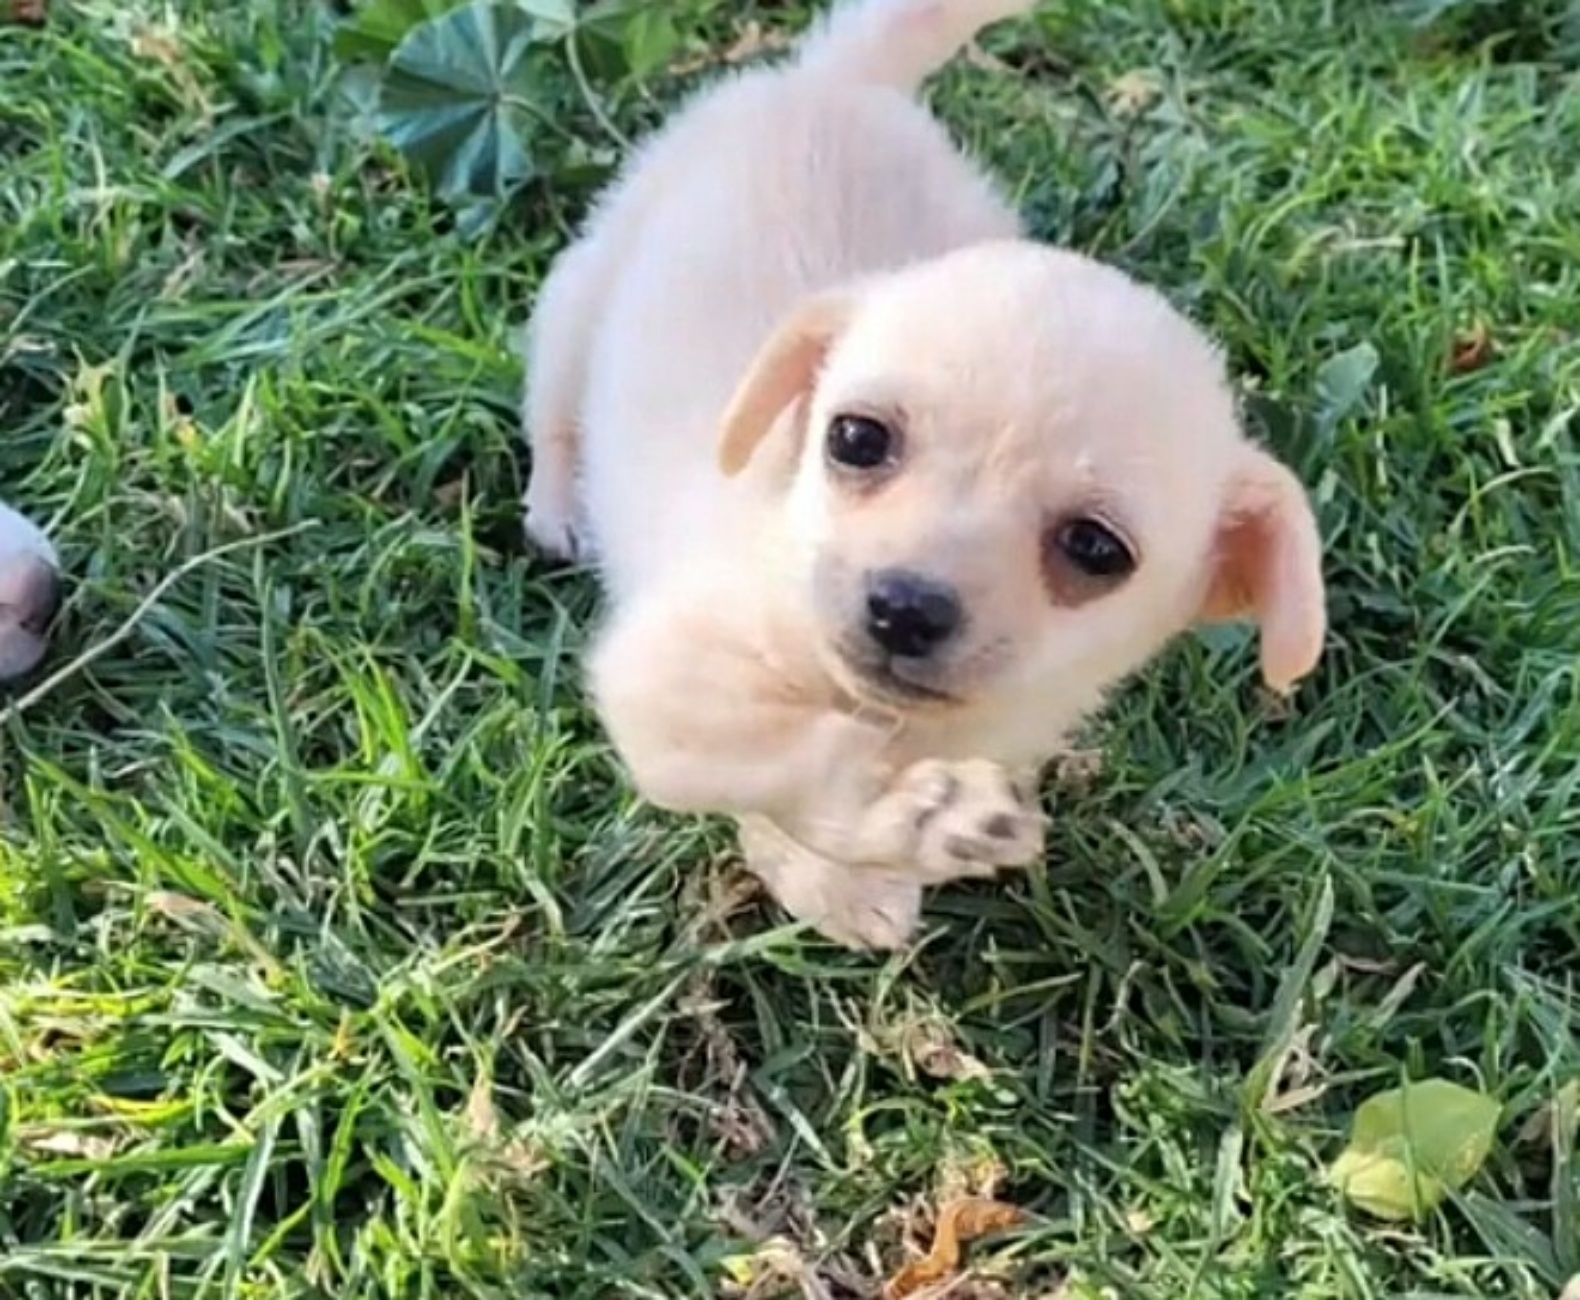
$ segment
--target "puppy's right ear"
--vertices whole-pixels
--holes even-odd
[[[725,411],[718,455],[719,466],[726,476],[733,476],[743,470],[786,408],[793,402],[811,393],[819,372],[833,344],[851,316],[848,298],[831,295],[814,298],[798,307],[762,347]]]

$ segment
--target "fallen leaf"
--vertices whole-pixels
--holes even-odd
[[[975,69],[997,74],[1005,74],[1013,71],[1012,66],[1004,60],[984,49],[974,41],[966,46],[964,56],[966,64]]]
[[[1123,74],[1108,86],[1105,96],[1112,111],[1120,116],[1133,117],[1144,111],[1161,96],[1163,88],[1161,80],[1156,72],[1145,69],[1135,69]]]
[[[1477,1174],[1491,1150],[1502,1108],[1495,1099],[1444,1079],[1426,1079],[1375,1095],[1360,1106],[1355,1115],[1349,1145],[1329,1168],[1329,1179],[1346,1198],[1377,1217],[1390,1220],[1419,1219],[1434,1210],[1451,1191],[1460,1189]]]
[[[135,58],[156,63],[173,72],[184,65],[184,49],[179,39],[173,32],[149,26],[136,28],[129,41]]]
[[[1561,1149],[1569,1142],[1568,1135],[1580,1126],[1580,1079],[1574,1079],[1562,1086],[1554,1096],[1537,1107],[1527,1119],[1519,1131],[1517,1139],[1521,1145],[1548,1145]]]
[[[781,31],[764,29],[761,23],[750,19],[743,27],[738,37],[724,53],[724,61],[729,64],[739,64],[762,54],[787,48],[791,43],[789,36]]]
[[[1494,351],[1492,336],[1489,328],[1484,321],[1477,321],[1467,333],[1458,336],[1454,339],[1449,360],[1449,371],[1454,374],[1465,374],[1481,369],[1492,359]]]
[[[448,512],[454,511],[465,497],[469,484],[466,475],[436,486],[433,492],[434,503],[442,510]]]
[[[745,1300],[766,1300],[770,1297],[805,1295],[807,1279],[815,1276],[795,1244],[782,1238],[773,1238],[762,1243],[753,1252],[727,1257],[720,1261],[720,1268],[726,1275],[725,1294]]]
[[[1104,752],[1099,749],[1071,749],[1060,754],[1054,759],[1052,770],[1055,782],[1063,789],[1076,796],[1090,794],[1104,775]]]
[[[466,1129],[473,1138],[485,1144],[493,1144],[497,1142],[501,1129],[493,1095],[493,1081],[487,1070],[479,1072],[472,1086],[465,1111]]]
[[[955,1158],[946,1158],[940,1166],[934,1199],[940,1203],[970,1199],[997,1199],[998,1191],[1008,1176],[1008,1170],[998,1158],[989,1153],[979,1153]]]
[[[1025,1221],[1025,1212],[1012,1204],[981,1198],[969,1198],[946,1203],[939,1212],[932,1247],[928,1255],[907,1265],[886,1284],[883,1294],[885,1300],[902,1300],[958,1274],[963,1245],[978,1238],[1018,1226]]]
[[[942,1019],[922,1018],[906,1026],[899,1035],[901,1051],[922,1073],[936,1079],[956,1081],[988,1079],[992,1072],[979,1060],[962,1049],[956,1040],[952,1028]]]
[[[1124,1222],[1127,1230],[1135,1237],[1144,1237],[1150,1234],[1156,1226],[1156,1217],[1149,1211],[1142,1208],[1133,1208],[1124,1214]]]
[[[47,18],[47,0],[8,0],[6,11],[7,22],[28,26],[42,26]]]
[[[70,1159],[101,1161],[108,1159],[116,1151],[116,1144],[112,1138],[78,1129],[36,1129],[19,1133],[21,1144],[34,1153]]]
[[[1321,408],[1320,420],[1328,428],[1332,428],[1358,408],[1369,390],[1380,367],[1380,353],[1370,342],[1362,342],[1330,357],[1321,364],[1317,371],[1315,385]]]
[[[673,62],[669,70],[673,75],[686,76],[720,65],[737,66],[764,54],[776,52],[788,48],[792,43],[790,36],[783,31],[764,28],[759,20],[747,20],[738,30],[735,40],[722,51],[712,51]]]

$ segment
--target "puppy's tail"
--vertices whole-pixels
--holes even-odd
[[[804,69],[846,81],[889,86],[913,94],[930,74],[943,66],[983,28],[1032,9],[1038,0],[842,0],[803,44],[798,64]]]

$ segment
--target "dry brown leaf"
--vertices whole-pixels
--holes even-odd
[[[22,1145],[34,1153],[64,1158],[102,1161],[114,1154],[117,1145],[112,1138],[80,1129],[56,1128],[36,1128],[22,1131],[19,1136]]]
[[[1013,71],[1012,66],[975,42],[971,42],[965,47],[964,56],[967,65],[976,69],[996,74],[1007,74]]]
[[[455,510],[465,496],[469,485],[467,478],[464,475],[449,482],[438,485],[433,491],[434,502],[442,510],[448,512]]]
[[[280,979],[284,973],[283,967],[244,927],[226,917],[210,904],[173,891],[151,891],[145,899],[150,912],[175,923],[190,933],[202,934],[219,939],[227,938],[244,950],[269,980]]]
[[[179,41],[171,32],[148,26],[140,26],[131,36],[131,47],[133,55],[142,60],[155,62],[171,70],[179,68],[183,62],[183,48]]]
[[[1135,69],[1123,74],[1108,86],[1105,96],[1112,111],[1121,116],[1135,116],[1144,111],[1161,96],[1163,88],[1161,80],[1156,72],[1145,69]]]
[[[146,895],[146,903],[150,911],[168,919],[214,934],[224,934],[229,926],[228,920],[211,905],[198,899],[173,891],[155,890]]]
[[[941,1164],[936,1181],[935,1200],[940,1203],[969,1199],[997,1199],[998,1191],[1008,1177],[1008,1169],[995,1155],[978,1153],[945,1159]]]
[[[738,29],[736,39],[722,51],[710,51],[680,60],[672,64],[670,70],[674,75],[685,76],[719,65],[736,66],[763,54],[783,50],[792,44],[792,38],[782,30],[764,28],[761,22],[754,19],[746,22]]]
[[[682,1068],[686,1088],[709,1096],[704,1124],[731,1159],[739,1159],[759,1154],[775,1140],[778,1130],[750,1087],[746,1062],[718,1013],[720,1004],[705,974],[693,978],[680,1004],[696,1036],[696,1047],[683,1059]]]
[[[212,115],[212,107],[201,83],[190,67],[185,49],[176,31],[149,25],[139,25],[131,32],[130,45],[133,55],[140,60],[158,65],[163,68],[175,84],[185,105],[206,119]]]
[[[5,10],[6,20],[11,23],[28,26],[42,26],[47,20],[47,0],[8,0]]]
[[[723,60],[728,64],[739,64],[762,54],[786,48],[792,43],[787,33],[779,30],[765,30],[760,22],[750,19],[741,29],[737,38],[723,54]]]
[[[1156,1226],[1155,1216],[1150,1212],[1142,1208],[1137,1207],[1127,1211],[1124,1216],[1124,1222],[1127,1230],[1135,1237],[1144,1237],[1150,1234]]]
[[[1341,967],[1345,970],[1365,975],[1393,975],[1399,970],[1397,961],[1393,959],[1377,959],[1361,956],[1341,955],[1337,959]]]
[[[549,1162],[540,1149],[531,1142],[520,1137],[505,1137],[495,1102],[492,1075],[485,1069],[474,1080],[463,1115],[463,1124],[480,1157],[472,1172],[481,1186],[493,1186],[502,1178],[508,1181],[524,1181],[533,1178],[547,1168]]]
[[[696,873],[686,887],[684,912],[695,919],[688,925],[693,941],[730,937],[728,923],[764,893],[759,879],[736,865],[711,866],[706,872]]]
[[[1551,1145],[1556,1147],[1566,1142],[1566,1134],[1580,1115],[1580,1079],[1568,1081],[1552,1098],[1545,1101],[1532,1112],[1519,1131],[1517,1141],[1523,1145]]]
[[[1477,321],[1469,331],[1456,337],[1452,346],[1449,362],[1449,371],[1454,374],[1465,374],[1481,369],[1491,361],[1494,351],[1493,339],[1489,328],[1484,321]]]
[[[1060,788],[1075,795],[1085,795],[1093,790],[1104,775],[1104,752],[1100,749],[1071,749],[1056,756],[1052,766],[1052,773],[1055,781]]]
[[[991,1071],[979,1060],[962,1049],[955,1039],[952,1028],[941,1019],[925,1018],[913,1022],[902,1030],[900,1036],[901,1051],[921,1072],[933,1078],[955,1081],[986,1079],[991,1077]]]
[[[1018,1226],[1025,1221],[1025,1213],[1019,1207],[1003,1202],[981,1198],[968,1198],[947,1203],[940,1209],[932,1247],[928,1255],[905,1266],[886,1285],[883,1292],[884,1300],[902,1300],[958,1274],[964,1245],[978,1238]]]
[[[471,1089],[465,1111],[466,1129],[472,1137],[485,1144],[497,1143],[500,1131],[499,1117],[494,1103],[492,1078],[486,1070],[478,1074]]]

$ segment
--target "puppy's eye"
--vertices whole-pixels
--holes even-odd
[[[845,468],[864,471],[877,469],[893,461],[899,441],[894,431],[878,420],[866,416],[843,414],[834,416],[828,427],[826,439],[826,455],[830,462]]]
[[[1106,525],[1092,518],[1078,518],[1065,523],[1057,530],[1056,541],[1059,548],[1072,565],[1090,578],[1116,580],[1127,576],[1135,569],[1135,560],[1126,544]]]
[[[1045,585],[1054,603],[1065,608],[1076,608],[1106,595],[1124,583],[1137,566],[1135,552],[1113,527],[1091,516],[1073,516],[1053,524],[1042,536],[1041,566]]]

